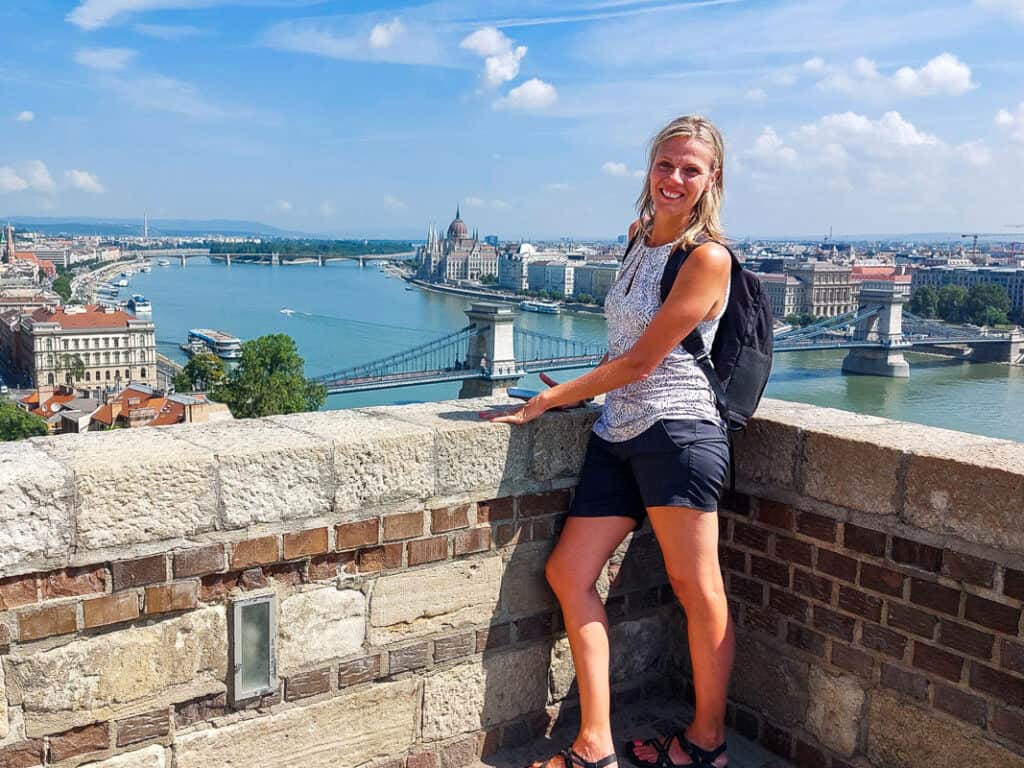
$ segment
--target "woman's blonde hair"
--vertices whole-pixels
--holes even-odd
[[[689,137],[700,141],[710,148],[714,154],[711,171],[717,173],[714,181],[693,207],[689,221],[676,238],[675,244],[688,249],[701,242],[709,240],[719,241],[726,238],[719,219],[724,189],[724,142],[718,129],[707,119],[698,115],[688,115],[676,118],[658,132],[650,144],[647,171],[641,193],[635,203],[644,236],[650,232],[655,212],[654,202],[650,190],[650,176],[658,150],[665,141],[678,137]]]

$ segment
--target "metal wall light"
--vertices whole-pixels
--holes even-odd
[[[233,672],[233,683],[231,693],[232,702],[237,703],[277,691],[276,637],[276,599],[272,593],[234,601],[231,604],[231,660]]]

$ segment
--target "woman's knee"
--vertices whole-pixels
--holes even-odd
[[[674,593],[684,607],[693,610],[699,610],[717,605],[726,600],[724,585],[720,572],[708,573],[683,572],[668,570],[668,579]]]
[[[545,567],[545,577],[550,587],[559,599],[584,592],[593,588],[596,582],[596,576],[590,579],[587,574],[582,574],[578,568],[573,567],[573,563],[557,551],[548,558]]]

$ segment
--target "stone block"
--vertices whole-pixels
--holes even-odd
[[[57,735],[51,736],[49,740],[49,761],[56,763],[72,757],[106,750],[110,745],[110,735],[108,723],[100,723],[82,727]]]
[[[370,601],[370,641],[374,644],[382,644],[468,625],[486,623],[495,611],[502,580],[502,562],[497,556],[474,560],[449,562],[379,578],[374,585]]]
[[[372,686],[319,703],[178,737],[175,749],[176,768],[278,768],[290,765],[300,765],[304,768],[349,768],[406,751],[416,741],[419,721],[420,682],[410,680]]]
[[[170,710],[165,707],[117,722],[117,746],[121,747],[166,736],[170,730]]]
[[[59,732],[83,725],[143,713],[155,707],[224,691],[227,672],[227,633],[224,607],[211,607],[147,626],[132,627],[102,636],[77,640],[60,647],[24,656],[14,654],[4,658],[9,700],[23,707],[26,733],[30,736]]]
[[[983,738],[979,729],[913,705],[887,692],[875,690],[871,697],[867,735],[867,755],[873,764],[893,768],[923,768],[927,766],[946,766],[969,765],[973,768],[1004,768],[1024,765],[1022,757]]]
[[[558,478],[578,476],[590,437],[592,427],[600,412],[598,408],[590,407],[561,412],[555,411],[549,412],[532,424],[533,442],[531,457],[531,474],[534,479],[543,481]]]
[[[67,465],[50,457],[33,441],[0,444],[0,529],[0,576],[64,564],[69,556],[72,536],[72,503],[74,495],[71,474]]]
[[[163,747],[154,745],[144,749],[122,754],[97,763],[90,764],[85,768],[166,768],[165,752]]]
[[[865,693],[856,679],[845,675],[831,675],[812,665],[808,679],[808,704],[805,727],[821,744],[838,753],[848,757],[853,755],[857,749],[859,732],[862,720]]]
[[[335,482],[330,440],[270,419],[246,419],[207,425],[190,425],[175,432],[178,437],[212,452],[215,456],[224,526],[227,530],[244,528],[254,524],[302,519],[324,515],[331,512]]]
[[[176,438],[177,430],[133,429],[107,432],[64,435],[64,439],[46,442],[44,450],[72,470],[77,502],[77,542],[80,551],[183,538],[214,529],[218,519],[214,456],[212,452]]]
[[[808,701],[808,663],[782,656],[776,651],[754,640],[741,637],[737,637],[737,651],[730,689],[733,699],[765,715],[770,721],[788,726],[802,722],[806,712]]]
[[[453,667],[424,680],[423,721],[423,739],[430,741],[447,738],[508,722],[544,709],[547,698],[547,679],[550,656],[546,644],[536,644],[519,650],[484,655],[483,659]]]
[[[330,587],[316,589],[286,598],[280,603],[278,664],[280,674],[288,674],[299,669],[322,665],[326,661],[355,653],[362,647],[366,633],[366,598],[361,592],[354,590],[341,590]]]
[[[804,413],[804,407],[798,404],[768,399],[763,399],[759,407],[758,415],[743,432],[737,433],[734,440],[737,479],[760,486],[790,488],[795,486],[794,470],[797,465],[800,439],[798,415]]]
[[[545,564],[550,552],[550,546],[521,546],[515,550],[505,567],[505,574],[502,580],[501,599],[502,608],[511,616],[530,615],[557,607],[557,600],[547,583],[544,573]]]
[[[8,737],[10,730],[7,699],[5,683],[5,675],[3,665],[0,663],[0,741]]]
[[[423,499],[435,495],[434,433],[429,428],[383,414],[373,415],[368,412],[349,410],[272,417],[271,421],[289,428],[301,430],[330,441],[333,447],[334,507],[336,512],[355,511],[368,507],[411,499]],[[403,413],[413,405],[400,408]]]

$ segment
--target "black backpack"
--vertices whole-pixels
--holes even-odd
[[[729,431],[743,430],[757,408],[771,372],[773,349],[773,322],[769,297],[765,293],[758,277],[742,266],[732,251],[726,246],[732,260],[730,292],[727,306],[721,318],[711,350],[706,350],[699,332],[695,330],[681,342],[705,373],[716,398],[720,413]],[[668,297],[679,269],[691,250],[677,248],[668,258],[661,280],[660,292],[662,303]]]

